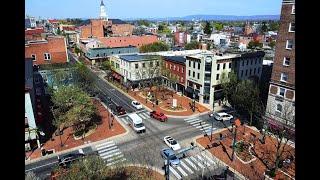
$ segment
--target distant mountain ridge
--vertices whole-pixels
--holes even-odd
[[[192,19],[197,20],[207,20],[226,21],[235,21],[254,20],[278,20],[280,19],[280,15],[258,15],[244,16],[226,15],[188,15],[190,16],[179,17],[175,17],[157,18],[127,18],[123,20],[138,20],[142,19],[149,20],[169,21],[178,20],[191,21]]]

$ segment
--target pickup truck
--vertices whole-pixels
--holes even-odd
[[[158,120],[162,122],[166,122],[168,119],[169,118],[162,113],[157,111],[153,111],[151,112],[150,113],[150,117],[151,117]]]

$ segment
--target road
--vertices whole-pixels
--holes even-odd
[[[86,154],[94,152],[98,152],[101,157],[106,160],[107,165],[115,164],[120,162],[135,163],[162,168],[164,161],[160,155],[160,150],[168,147],[163,141],[163,137],[168,135],[176,139],[183,148],[190,147],[194,137],[208,133],[212,130],[215,131],[230,125],[227,121],[224,125],[222,122],[214,121],[207,115],[202,115],[197,117],[193,117],[185,119],[173,118],[169,118],[167,122],[161,122],[149,117],[149,112],[145,109],[137,111],[131,104],[131,99],[126,96],[102,80],[95,74],[91,72],[91,76],[95,79],[94,85],[99,93],[98,97],[107,105],[107,97],[111,97],[112,101],[114,104],[123,106],[127,113],[136,113],[142,118],[146,128],[146,133],[138,134],[131,129],[127,135],[120,137],[108,142],[99,145],[87,147],[81,150]],[[170,172],[172,179],[179,179],[179,176],[184,179],[188,179],[197,177],[208,172],[211,174],[217,174],[221,173],[222,169],[215,166],[202,160],[207,158],[206,155],[202,155],[198,147],[187,153],[187,159],[181,159],[182,163],[177,167],[171,167]],[[52,170],[58,163],[58,156],[34,163],[29,164],[25,166],[26,171],[32,171],[43,179],[49,175]],[[116,118],[126,124],[127,124],[127,114]],[[70,59],[75,57],[69,54]]]

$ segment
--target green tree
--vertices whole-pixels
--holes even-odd
[[[92,74],[86,65],[82,63],[78,63],[75,65],[74,72],[74,81],[75,85],[79,87],[83,90],[86,91],[90,90],[93,85],[93,84],[95,81],[94,76],[93,78]]]
[[[253,49],[258,47],[261,48],[263,47],[263,44],[258,41],[251,41],[249,42],[247,47],[250,49]]]
[[[109,60],[105,59],[106,60],[102,62],[102,67],[100,67],[104,70],[111,70],[111,64]]]
[[[199,49],[199,45],[200,43],[196,41],[191,41],[191,42],[186,44],[185,47],[186,50],[197,49]]]
[[[221,31],[224,27],[225,26],[221,23],[215,23],[214,26],[217,31]]]
[[[162,42],[155,42],[155,43],[144,45],[143,44],[140,48],[140,52],[142,53],[151,52],[168,51],[169,50],[169,46],[166,44]]]
[[[61,31],[60,28],[57,28],[57,31],[56,31],[58,35],[61,35]]]
[[[273,49],[275,47],[276,43],[273,39],[269,44],[269,46]]]
[[[207,34],[211,34],[212,30],[212,24],[211,26],[210,22],[206,21],[204,29],[204,33]]]
[[[137,22],[139,26],[144,25],[144,26],[149,27],[150,26],[150,22],[147,20],[138,20],[138,22]]]
[[[228,75],[226,71],[223,71],[221,75],[221,77],[219,81],[223,90],[224,97],[225,97],[227,101],[232,104],[234,103],[231,97],[234,93],[239,82],[236,74],[232,70]]]
[[[280,22],[278,21],[274,21],[276,22],[271,22],[270,21],[268,30],[271,31],[278,31],[279,30]]]
[[[265,21],[263,21],[262,23],[261,30],[262,34],[263,33],[268,31],[268,27]]]

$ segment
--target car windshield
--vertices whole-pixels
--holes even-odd
[[[171,141],[172,146],[173,145],[176,145],[178,143],[176,142],[178,141],[175,140]]]
[[[140,103],[138,102],[134,102],[135,105],[140,105]]]
[[[139,128],[144,126],[144,124],[142,123],[138,123],[140,124],[135,124],[135,127]]]

